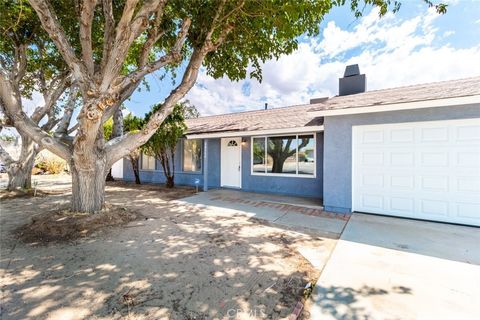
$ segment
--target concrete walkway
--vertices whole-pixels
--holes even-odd
[[[314,296],[315,304],[311,311],[311,319],[480,319],[480,229],[476,228],[360,214],[353,214],[318,281]]]
[[[350,215],[343,215],[324,212],[320,201],[314,199],[245,192],[233,190],[218,189],[200,193],[194,196],[182,199],[176,201],[179,203],[186,203],[195,205],[199,207],[208,207],[212,208],[233,214],[242,214],[254,219],[258,219],[265,223],[278,227],[313,234],[320,236],[338,239]]]

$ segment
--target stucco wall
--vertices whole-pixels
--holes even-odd
[[[480,118],[480,105],[471,105],[467,106],[455,107],[432,108],[402,111],[397,111],[387,112],[325,117],[324,124],[324,178],[323,185],[324,205],[326,210],[337,212],[347,212],[351,211],[352,185],[351,177],[352,171],[352,126],[357,125],[381,124],[394,123],[457,119],[474,118]]]
[[[283,177],[251,175],[251,156],[250,137],[245,137],[246,142],[242,146],[242,190],[246,191],[272,193],[310,197],[322,198],[323,182],[323,133],[318,133],[316,143],[316,178]],[[220,187],[220,139],[209,139],[208,146],[208,175],[209,179],[208,184],[210,188]],[[194,185],[195,180],[199,178],[199,187],[203,187],[203,169],[201,173],[191,173],[181,172],[181,147],[177,147],[175,182],[179,185]],[[161,165],[158,160],[156,163],[156,170],[140,170],[140,178],[142,182],[149,183],[165,183],[165,178],[161,169]],[[124,161],[124,180],[129,181],[134,181],[134,177],[130,162],[126,158]]]
[[[242,145],[242,190],[246,191],[272,193],[310,197],[321,198],[323,197],[323,187],[322,183],[323,177],[323,133],[318,133],[316,136],[316,178],[284,177],[252,175],[251,172],[251,141],[250,137],[245,137],[246,143]]]
[[[208,156],[209,160],[208,167],[208,186],[214,188],[220,186],[220,139],[208,139]],[[199,179],[199,188],[203,188],[203,156],[202,159],[202,171],[198,173],[182,172],[182,149],[180,145],[176,149],[175,162],[176,171],[175,174],[175,183],[179,185],[195,185],[195,180]],[[141,182],[150,183],[165,183],[165,178],[160,161],[156,160],[156,170],[140,170],[140,178]],[[130,161],[128,159],[124,159],[124,180],[129,181],[135,181]]]

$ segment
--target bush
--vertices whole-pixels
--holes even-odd
[[[35,166],[37,173],[58,174],[63,173],[67,169],[67,165],[66,161],[55,155],[46,152],[42,152],[38,157]]]

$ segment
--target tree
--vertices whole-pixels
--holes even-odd
[[[70,119],[69,115],[75,107],[76,92],[71,80],[71,75],[59,55],[49,48],[50,41],[46,33],[42,31],[37,16],[30,7],[26,5],[25,1],[14,1],[10,2],[2,1],[0,5],[1,18],[0,23],[0,32],[2,36],[0,40],[0,75],[9,80],[13,86],[16,99],[31,98],[32,91],[37,91],[42,95],[44,103],[36,107],[30,114],[29,118],[31,122],[45,132],[49,132],[60,122],[68,126]],[[7,151],[0,147],[0,159],[7,165],[8,181],[7,189],[12,190],[20,188],[31,189],[31,174],[36,154],[42,149],[26,132],[18,131],[21,139],[21,149],[18,159],[14,159]],[[15,117],[0,99],[0,108],[1,114],[0,129],[14,126]],[[66,92],[69,92],[70,99],[66,100]],[[62,107],[64,116],[60,118]]]
[[[198,117],[199,114],[196,108],[185,101],[177,104],[174,108],[171,114],[167,116],[160,126],[147,142],[142,148],[143,152],[160,160],[166,180],[166,188],[174,188],[175,158],[176,149],[179,139],[183,137],[187,127],[185,121],[186,118]],[[145,116],[145,120],[148,121],[150,117],[162,107],[161,103],[152,107],[152,111]]]
[[[104,202],[105,177],[112,164],[148,141],[164,120],[195,83],[201,66],[205,67],[208,74],[216,78],[226,76],[234,81],[245,78],[249,68],[251,77],[261,79],[260,62],[290,53],[297,48],[298,37],[304,34],[310,35],[318,33],[320,23],[327,12],[335,5],[343,5],[345,0],[309,0],[289,1],[273,0],[251,1],[240,0],[178,1],[156,0],[125,0],[121,1],[103,0],[65,1],[29,0],[31,7],[25,6],[26,10],[34,10],[51,44],[52,51],[58,52],[78,86],[83,101],[78,118],[78,128],[71,144],[51,136],[22,111],[22,103],[18,85],[23,73],[14,70],[20,61],[16,55],[11,56],[15,67],[0,73],[0,100],[12,117],[18,131],[69,162],[72,174],[72,211],[95,212],[101,210]],[[104,123],[135,90],[145,76],[158,70],[184,73],[182,79],[162,103],[162,107],[153,114],[141,130],[105,141],[102,132]],[[390,6],[391,0],[363,0],[364,4],[380,7],[380,13],[385,14],[389,8],[397,11],[399,6],[396,1]],[[357,0],[351,0],[350,5],[355,14],[361,15],[362,4]],[[35,34],[42,32],[34,30]]]
[[[129,113],[123,120],[123,125],[124,133],[135,133],[143,128],[144,120]],[[137,149],[130,150],[127,156],[128,160],[129,159],[134,173],[135,179],[136,184],[141,184],[138,165],[140,157],[141,152],[140,148],[135,148]]]

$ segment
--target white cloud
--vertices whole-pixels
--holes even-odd
[[[350,30],[345,30],[339,27],[333,22],[329,22],[323,31],[321,39],[312,39],[308,42],[300,44],[298,50],[291,55],[282,57],[277,61],[271,60],[263,64],[263,82],[248,80],[232,82],[225,78],[216,80],[201,72],[197,84],[186,97],[199,109],[202,115],[215,114],[262,108],[265,101],[272,107],[278,107],[306,103],[313,97],[331,96],[337,94],[338,78],[342,76],[345,66],[349,64],[358,63],[362,72],[367,74],[367,86],[369,90],[393,87],[412,84],[438,81],[480,75],[480,66],[477,62],[480,51],[480,44],[467,48],[455,48],[448,44],[440,44],[440,40],[452,35],[453,30],[440,32],[434,23],[438,16],[433,9],[429,9],[422,15],[403,20],[389,13],[380,20],[376,11],[364,17]],[[246,86],[250,87],[248,96],[241,89]]]

